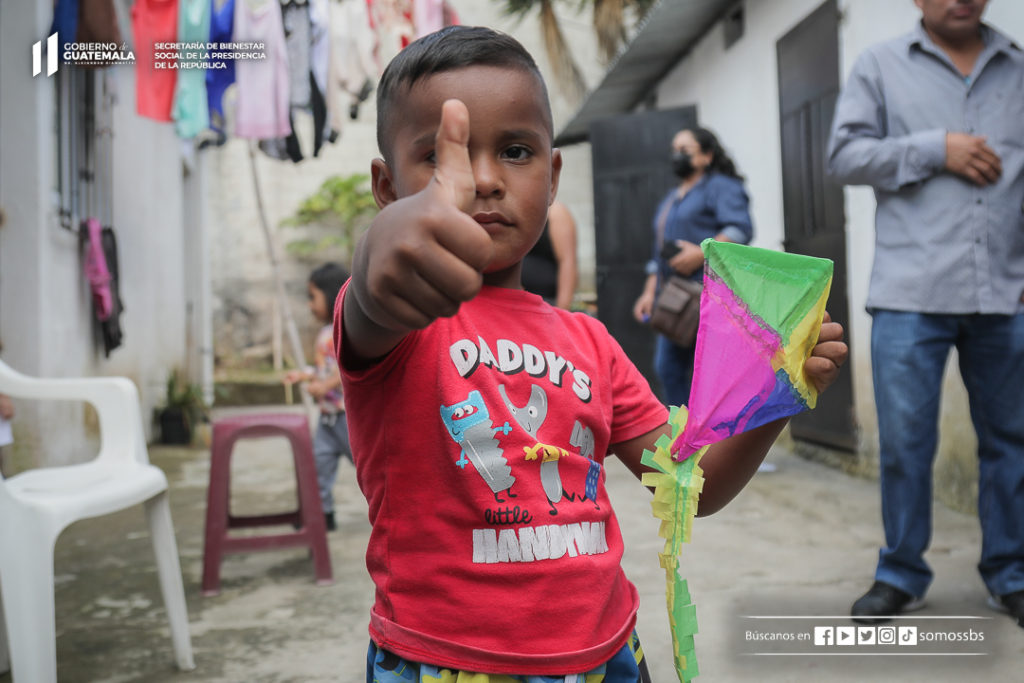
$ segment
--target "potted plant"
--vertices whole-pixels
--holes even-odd
[[[176,368],[169,375],[166,386],[165,406],[158,411],[161,444],[191,444],[195,426],[204,418],[207,408],[200,385],[187,382]]]

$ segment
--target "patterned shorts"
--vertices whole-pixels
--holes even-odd
[[[367,683],[651,683],[639,638],[635,631],[627,642],[609,661],[585,673],[560,676],[492,674],[473,673],[434,666],[409,661],[378,647],[371,641],[367,657]]]

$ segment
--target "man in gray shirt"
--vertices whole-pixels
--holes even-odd
[[[856,62],[837,104],[829,152],[830,172],[843,183],[872,185],[877,200],[875,257],[867,304],[873,318],[871,351],[880,443],[880,474],[885,547],[881,549],[873,587],[851,607],[855,619],[869,623],[920,606],[933,575],[923,557],[931,537],[932,467],[936,449],[942,374],[951,347],[956,347],[979,445],[979,516],[983,534],[982,555],[978,568],[990,594],[990,605],[1009,612],[1024,628],[1024,52],[1002,34],[980,22],[987,0],[915,0],[923,19],[908,35],[869,48]]]

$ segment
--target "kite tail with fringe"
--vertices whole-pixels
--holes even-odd
[[[661,565],[666,573],[666,596],[668,613],[672,634],[675,665],[680,682],[685,683],[699,674],[694,646],[694,635],[697,631],[696,609],[690,598],[686,580],[679,574],[679,558],[683,543],[689,542],[692,526],[704,480],[699,462],[707,447],[680,462],[673,459],[673,454],[679,451],[681,444],[677,444],[688,419],[688,410],[683,406],[671,408],[670,418],[671,434],[662,436],[655,444],[655,451],[645,450],[641,463],[657,471],[644,473],[641,481],[645,485],[654,488],[652,510],[655,517],[661,520],[659,535],[665,539],[664,549],[659,555]]]

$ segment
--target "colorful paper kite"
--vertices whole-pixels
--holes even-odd
[[[816,342],[831,284],[833,266],[830,260],[710,240],[701,243],[705,254],[704,288],[701,300],[700,324],[695,351],[695,367],[689,404],[690,417],[680,441],[673,450],[674,459],[681,460],[707,445],[766,423],[815,407],[818,393],[804,375],[804,365]]]
[[[655,489],[651,510],[662,521],[659,533],[666,541],[659,560],[666,573],[666,597],[673,638],[674,656],[679,681],[686,683],[698,674],[693,637],[697,630],[695,606],[691,603],[687,584],[678,571],[682,543],[688,542],[704,479],[699,463],[709,445],[732,435],[816,406],[817,390],[805,377],[804,364],[816,343],[832,279],[832,262],[828,260],[709,240],[702,242],[706,262],[690,407],[673,408],[670,415],[671,435],[657,441],[655,452],[645,451],[642,463],[658,471],[643,474],[643,483]]]

